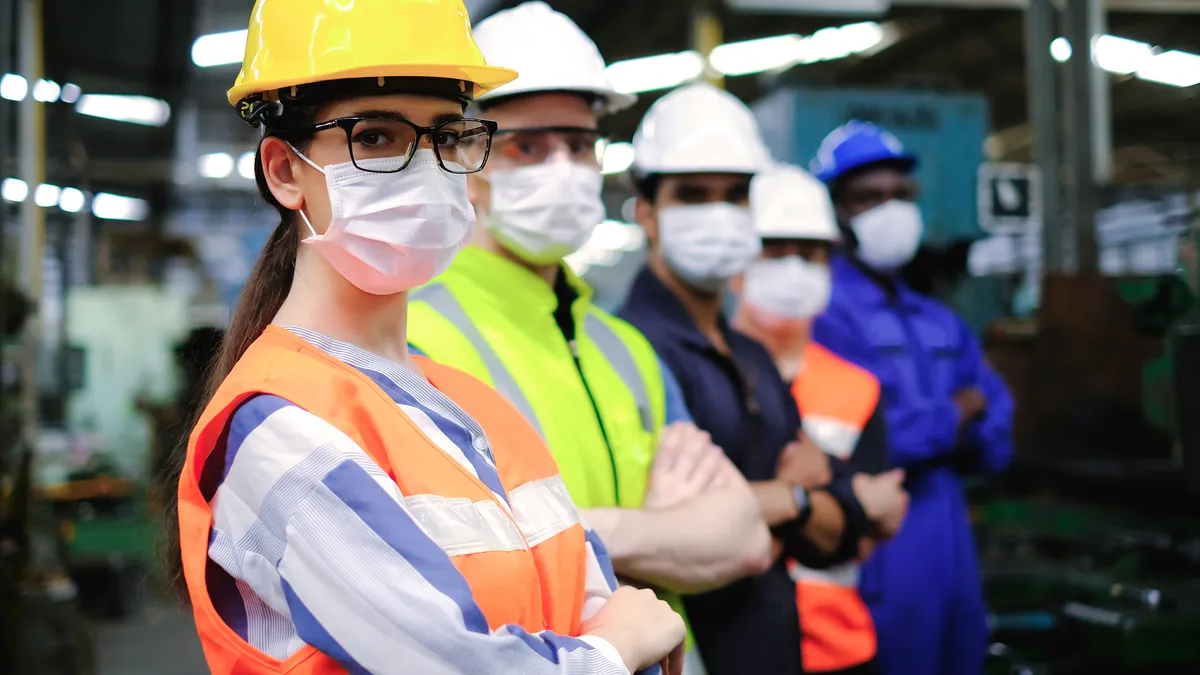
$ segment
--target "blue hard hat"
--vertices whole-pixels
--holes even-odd
[[[832,131],[823,141],[810,164],[810,172],[827,184],[855,169],[872,164],[885,161],[899,163],[908,171],[918,164],[917,156],[905,151],[904,146],[895,135],[871,122],[852,120]]]

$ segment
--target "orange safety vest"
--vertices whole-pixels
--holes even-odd
[[[788,562],[789,572],[796,583],[797,606],[801,624],[803,669],[807,673],[819,673],[846,669],[869,661],[877,654],[876,634],[870,614],[858,592],[858,564],[851,562],[825,570],[809,570],[793,560]],[[802,367],[793,384],[793,394],[800,408],[805,433],[829,454],[845,460],[851,456],[863,429],[878,404],[880,393],[880,384],[869,372],[840,358],[818,344],[810,343],[805,347]]]
[[[496,392],[465,373],[422,359],[418,363],[432,384],[477,420],[491,443],[499,476],[512,504],[511,514],[484,484],[426,437],[383,390],[358,370],[330,356],[287,330],[272,325],[254,342],[223,383],[193,431],[179,487],[179,516],[183,569],[202,646],[213,675],[318,675],[346,673],[334,660],[309,645],[282,662],[255,650],[223,622],[209,598],[205,579],[212,511],[200,488],[201,471],[239,405],[258,393],[279,396],[320,417],[350,437],[396,482],[405,499],[419,498],[423,504],[441,499],[480,505],[491,514],[504,514],[493,527],[518,538],[522,546],[451,556],[492,629],[515,623],[531,633],[547,630],[566,636],[578,636],[585,591],[586,549],[584,533],[547,447],[526,420]],[[546,523],[546,513],[556,516],[556,523]]]

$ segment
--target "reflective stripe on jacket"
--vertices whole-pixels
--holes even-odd
[[[606,507],[639,508],[642,504],[659,433],[665,423],[664,378],[659,359],[647,340],[634,327],[591,305],[592,290],[564,265],[559,272],[577,295],[571,307],[577,338],[568,343],[555,317],[558,301],[554,290],[542,277],[500,255],[473,246],[461,251],[449,270],[432,283],[415,291],[410,295],[408,341],[432,360],[459,368],[493,386],[525,415],[550,446],[572,499],[582,509]],[[660,595],[684,616],[683,603],[677,595],[665,592]]]
[[[875,655],[877,647],[875,629],[869,612],[858,591],[859,567],[855,562],[844,563],[825,570],[807,569],[795,561],[789,561],[788,570],[796,584],[797,603],[802,635],[802,660],[805,673],[819,673],[846,669],[870,661]],[[802,415],[804,432],[827,453],[845,461],[849,460],[856,447],[859,437],[879,402],[880,388],[877,380],[865,370],[842,359],[815,343],[809,343],[805,349],[803,362],[793,386],[793,393]]]
[[[206,579],[212,511],[200,487],[201,475],[232,414],[246,400],[260,394],[278,396],[321,418],[353,440],[393,479],[421,527],[442,548],[465,579],[490,628],[514,624],[533,634],[547,629],[561,635],[579,635],[584,598],[587,557],[584,531],[569,497],[562,488],[555,463],[529,425],[492,390],[463,373],[421,359],[420,365],[433,384],[479,423],[491,443],[500,479],[512,507],[435,444],[370,378],[283,329],[270,327],[249,349],[215,395],[193,433],[178,490],[182,562],[201,642],[211,671],[217,675],[252,675],[287,672],[302,675],[345,672],[333,659],[309,646],[281,662],[256,651],[223,622],[209,598]]]

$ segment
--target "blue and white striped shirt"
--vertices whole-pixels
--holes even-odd
[[[320,418],[277,396],[260,395],[248,400],[232,415],[224,445],[216,448],[209,462],[224,462],[223,476],[211,502],[214,520],[210,539],[208,585],[213,602],[225,622],[253,647],[281,661],[310,644],[356,675],[503,673],[607,673],[629,675],[618,653],[608,641],[592,636],[575,638],[544,632],[529,634],[517,625],[491,631],[466,582],[449,556],[506,546],[534,545],[527,523],[545,538],[577,521],[578,515],[559,478],[507,492],[499,480],[487,439],[478,424],[428,382],[402,366],[355,347],[303,329],[288,328],[317,347],[371,377],[434,443],[491,488],[522,529],[519,533],[495,503],[461,504],[430,496],[406,496],[354,441]],[[594,532],[586,530],[589,555],[583,620],[594,614],[617,586],[607,554]]]

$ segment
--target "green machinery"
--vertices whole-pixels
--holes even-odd
[[[1141,360],[1141,427],[1119,443],[1122,455],[1066,451],[1052,444],[1035,445],[1035,454],[1018,455],[1015,470],[971,494],[994,641],[988,667],[989,675],[1148,675],[1200,673],[1200,308],[1194,291],[1200,283],[1194,276],[1185,283],[1182,277],[1121,280],[1114,288],[1126,308],[1104,316],[1126,316],[1131,326],[1111,327],[1081,316],[1048,320],[1052,340],[1070,341],[1072,320],[1095,341],[1125,339],[1102,335],[1107,331],[1126,330],[1154,337],[1161,348],[1130,356]],[[1075,401],[1102,401],[1094,390],[1052,394]],[[1079,306],[1089,303],[1077,279],[1070,295]],[[1038,387],[1057,388],[1052,374],[1044,374]],[[1049,419],[1028,425],[1036,431],[1051,424]],[[1097,379],[1115,371],[1096,366]],[[1112,349],[1110,359],[1123,358]]]

